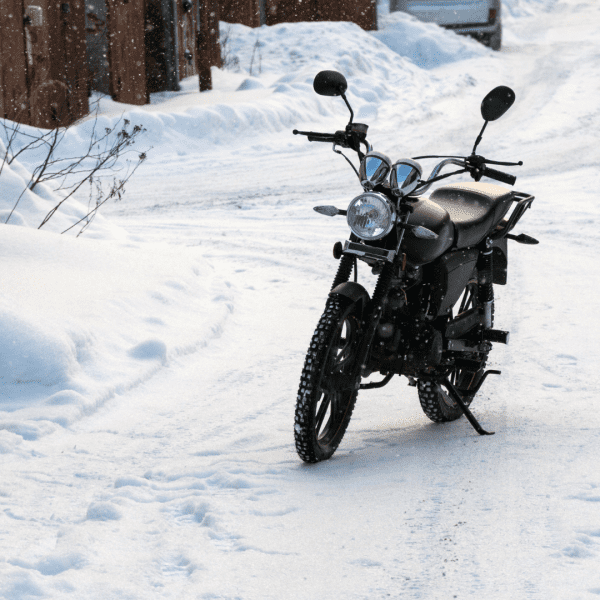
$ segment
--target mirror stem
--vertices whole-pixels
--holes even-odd
[[[350,120],[348,124],[348,128],[351,124],[352,125],[354,114],[352,109],[347,99],[345,94],[342,93],[341,96],[342,98],[345,102],[350,112]]]
[[[477,138],[474,146],[472,151],[472,155],[474,155],[477,147],[481,141],[482,140],[482,136],[485,130],[488,123],[488,121],[486,120]]]

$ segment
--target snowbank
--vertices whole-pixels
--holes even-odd
[[[416,65],[424,69],[431,69],[448,63],[492,54],[491,50],[471,38],[458,35],[435,24],[421,22],[411,15],[401,12],[392,12],[380,19],[380,30],[373,32],[373,36],[399,55],[408,59]]]
[[[61,426],[67,426],[84,415],[93,412],[110,398],[142,383],[180,354],[193,351],[216,335],[231,306],[229,291],[200,253],[130,241],[77,239],[25,228],[3,226],[0,242],[2,289],[0,293],[0,429],[28,439],[34,439]],[[10,436],[4,439],[4,451],[13,447]]]
[[[400,81],[409,95],[414,91],[432,87],[434,79],[354,23],[285,23],[253,29],[240,24],[221,23],[221,37],[227,38],[226,51],[228,65],[224,70],[213,69],[214,90],[199,94],[197,76],[182,82],[182,92],[153,94],[150,106],[136,107],[117,104],[106,98],[99,98],[100,114],[113,119],[119,117],[124,109],[132,122],[144,126],[148,131],[143,141],[151,146],[176,151],[183,137],[196,151],[207,151],[216,145],[228,145],[251,136],[277,133],[307,122],[314,124],[318,117],[347,116],[346,107],[337,99],[319,97],[313,91],[312,82],[316,73],[324,68],[341,71],[350,82],[348,96],[358,118],[372,117],[383,102],[396,101],[401,105],[407,101],[398,95],[397,86]]]

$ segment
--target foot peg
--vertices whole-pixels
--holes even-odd
[[[486,341],[499,343],[508,344],[509,338],[510,333],[505,331],[493,329],[484,329],[482,333],[483,339]]]
[[[525,234],[514,235],[512,234],[507,234],[506,237],[519,243],[529,245],[535,245],[540,244],[538,240],[532,237]]]

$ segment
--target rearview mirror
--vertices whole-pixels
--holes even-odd
[[[511,107],[515,100],[515,94],[513,90],[506,86],[498,86],[488,93],[481,103],[481,112],[482,116],[485,121],[492,121],[496,120],[505,114],[506,111]]]
[[[346,92],[348,85],[345,77],[341,73],[334,71],[321,71],[314,77],[313,88],[317,94],[325,96],[342,96]]]

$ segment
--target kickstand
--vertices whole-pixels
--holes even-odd
[[[467,418],[475,430],[481,435],[492,435],[496,432],[489,432],[483,429],[468,407],[465,403],[461,395],[453,384],[446,378],[441,381],[441,382],[447,389],[453,400],[458,404],[466,418]],[[491,374],[499,374],[502,372],[495,370],[488,370],[483,375],[477,386],[473,391],[473,395],[475,395],[482,385],[487,376]]]

